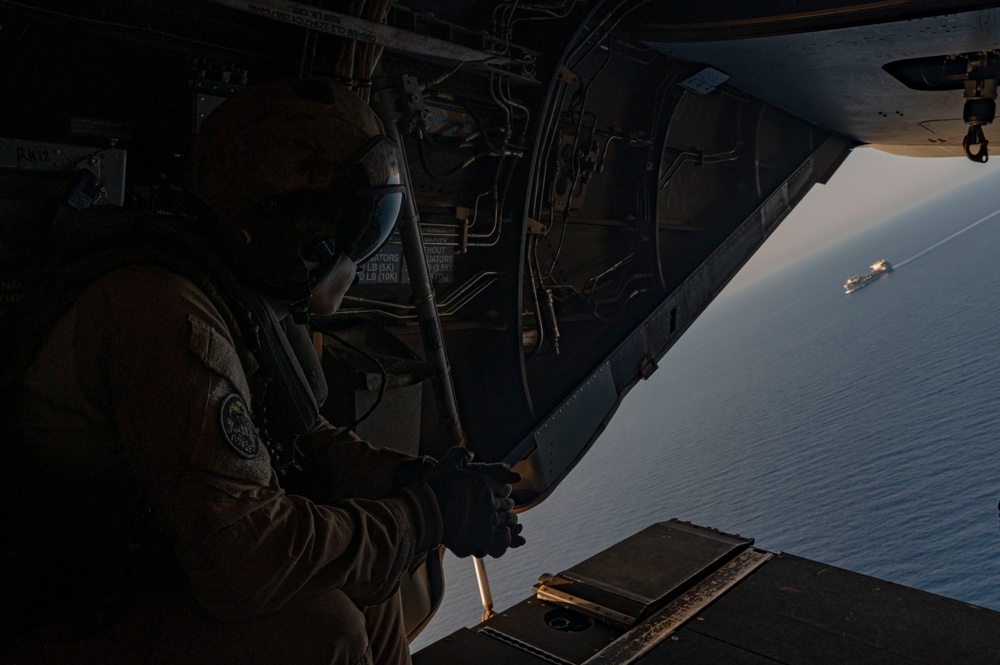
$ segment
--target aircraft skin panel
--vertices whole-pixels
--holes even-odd
[[[926,18],[993,8],[996,4],[990,0],[799,0],[792,2],[781,0],[758,0],[752,3],[728,4],[688,3],[683,0],[658,0],[642,17],[637,32],[645,39],[664,42],[670,41],[705,42],[822,31],[857,26]]]
[[[641,379],[648,378],[656,368],[656,364],[719,293],[745,262],[816,182],[827,178],[846,156],[853,144],[838,137],[830,137],[705,260],[672,294],[664,299],[649,316],[573,394],[507,458],[525,478],[516,488],[515,498],[521,509],[527,509],[545,498],[579,461],[604,429],[627,392]],[[586,418],[575,417],[581,404]],[[599,389],[604,396],[596,400],[592,397]]]
[[[901,154],[935,156],[962,156],[962,140],[969,128],[963,121],[963,90],[914,91],[882,69],[883,65],[905,59],[989,51],[1000,47],[1000,9],[993,8],[944,16],[832,29],[824,31],[696,43],[656,41],[647,42],[656,49],[681,59],[709,64],[730,76],[733,84],[793,114],[839,134]]]

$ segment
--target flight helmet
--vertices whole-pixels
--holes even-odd
[[[221,104],[205,119],[189,155],[185,191],[208,209],[215,222],[215,235],[237,274],[260,293],[289,302],[294,312],[307,310],[311,288],[328,274],[342,254],[359,264],[373,256],[386,242],[397,221],[403,195],[397,145],[383,133],[383,127],[369,105],[343,85],[324,79],[277,80],[255,85]]]

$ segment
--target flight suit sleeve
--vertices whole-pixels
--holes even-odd
[[[104,329],[104,335],[89,335],[82,329],[79,339],[106,339],[105,347],[90,354],[105,371],[113,413],[128,460],[149,493],[154,509],[173,536],[176,552],[203,607],[220,618],[239,620],[273,613],[292,600],[337,587],[358,604],[376,604],[389,596],[415,553],[437,546],[442,535],[441,518],[433,493],[425,486],[410,488],[396,497],[379,500],[355,499],[324,506],[283,492],[250,419],[250,394],[229,331],[210,301],[192,283],[163,269],[137,266],[96,281],[80,299],[78,326]]]
[[[392,496],[396,490],[395,481],[401,464],[418,458],[390,449],[384,448],[378,449],[360,438],[349,429],[332,425],[321,416],[315,426],[307,433],[300,437],[299,442],[311,459],[322,468],[329,486],[331,497],[335,499],[354,498],[380,499]]]

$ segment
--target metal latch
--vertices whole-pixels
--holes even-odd
[[[538,583],[533,586],[533,594],[537,599],[580,612],[620,627],[627,628],[635,624],[636,618],[579,597],[559,588],[572,584],[571,580],[559,576],[546,573],[539,577]]]

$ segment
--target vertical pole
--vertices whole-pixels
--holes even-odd
[[[401,180],[406,190],[398,227],[426,355],[433,372],[431,379],[443,429],[450,437],[452,445],[465,446],[465,439],[459,418],[456,398],[435,295],[428,270],[417,208],[399,123],[405,119],[392,102],[398,98],[395,87],[379,89],[375,95],[375,109],[382,118],[387,135],[399,146]]]
[[[485,621],[490,618],[496,613],[493,610],[493,601],[490,587],[485,566],[485,560],[474,556],[473,558],[483,610],[482,620]]]
[[[453,445],[465,447],[466,441],[461,425],[456,398],[435,295],[428,270],[417,208],[400,126],[421,109],[422,99],[413,79],[390,79],[386,85],[377,89],[374,95],[373,106],[383,122],[387,135],[398,145],[400,158],[400,177],[406,191],[398,227],[427,359],[433,370],[432,383],[442,427],[449,436]],[[484,561],[474,557],[474,564],[484,612],[483,621],[493,615],[493,602]]]

